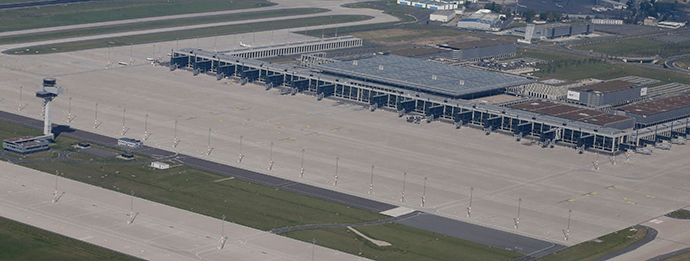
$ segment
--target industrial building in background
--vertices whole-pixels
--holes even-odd
[[[487,9],[481,9],[473,13],[468,15],[459,20],[457,26],[458,28],[471,29],[481,30],[488,31],[499,31],[498,23],[500,22],[500,17],[501,15],[494,13]]]
[[[406,5],[415,7],[424,8],[435,10],[450,10],[457,9],[460,5],[464,3],[464,1],[455,1],[433,0],[397,0],[397,3],[401,5]]]
[[[564,37],[568,37],[578,35],[587,35],[593,33],[594,29],[593,24],[583,24],[575,25],[559,23],[554,23],[552,24],[535,25],[532,34],[531,39],[554,39]],[[524,36],[526,40],[527,38],[528,27],[524,27],[520,28],[516,28],[512,30],[512,34],[515,35]]]
[[[429,20],[433,21],[437,21],[441,22],[446,23],[450,21],[456,17],[456,13],[455,10],[440,10],[430,14]]]
[[[570,101],[591,107],[608,106],[614,106],[629,103],[638,100],[647,95],[647,87],[643,85],[637,85],[630,82],[617,80],[610,81],[587,85],[569,88],[567,92],[567,99]]]

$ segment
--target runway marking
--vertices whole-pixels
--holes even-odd
[[[629,204],[636,205],[637,203],[636,202],[628,201],[626,202]]]
[[[657,198],[655,196],[649,195],[647,193],[646,197],[651,198]]]
[[[660,224],[664,222],[663,220],[653,219],[654,220],[650,220],[649,222],[657,224]]]
[[[214,183],[223,181],[227,180],[231,180],[235,178],[233,177],[227,177],[229,178],[218,179],[213,181]]]
[[[598,192],[592,192],[584,194],[581,196],[592,196],[598,194]]]
[[[606,189],[613,189],[617,187],[615,185],[611,185],[611,186],[606,187]]]

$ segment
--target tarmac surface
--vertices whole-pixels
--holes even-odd
[[[689,163],[685,160],[690,152],[687,146],[674,146],[670,151],[656,150],[651,156],[635,155],[627,162],[620,154],[615,165],[609,164],[606,157],[592,153],[579,154],[568,148],[543,149],[516,142],[510,136],[495,133],[488,136],[472,128],[455,129],[449,124],[438,122],[427,124],[408,124],[393,113],[381,110],[370,112],[357,105],[327,99],[320,102],[308,95],[280,96],[277,90],[266,91],[260,86],[231,84],[229,80],[216,81],[214,77],[201,75],[194,77],[191,72],[152,66],[141,61],[151,53],[151,45],[134,46],[136,63],[132,66],[114,66],[107,69],[107,50],[101,49],[60,54],[25,56],[0,55],[0,110],[11,111],[36,119],[41,119],[41,103],[32,93],[46,76],[55,76],[67,92],[54,100],[54,122],[66,124],[69,97],[72,97],[71,114],[75,117],[69,126],[114,138],[122,137],[122,111],[126,109],[127,137],[141,139],[144,134],[144,117],[148,114],[148,131],[151,135],[146,145],[229,165],[237,166],[268,175],[391,204],[409,207],[445,217],[567,245],[585,241],[642,222],[685,206],[690,199],[690,177],[684,174]],[[111,48],[113,62],[129,60],[129,47]],[[568,209],[573,209],[570,241],[563,241],[562,231],[567,223]],[[473,218],[465,217],[471,186],[474,190]],[[518,198],[522,198],[520,230],[514,229]],[[305,178],[299,178],[301,153],[305,149]],[[371,165],[375,165],[374,194],[369,195]],[[425,176],[428,177],[425,208],[420,206]],[[243,136],[243,163],[237,164],[240,136]],[[401,202],[403,172],[407,172],[405,202]],[[175,121],[178,121],[178,146],[172,149]],[[333,187],[336,156],[339,160],[338,185]],[[213,37],[200,40],[201,48],[213,47]],[[257,33],[257,41],[270,40],[270,33]],[[23,109],[19,111],[19,85],[23,87]],[[94,129],[95,103],[98,103],[98,129]],[[209,127],[211,131],[212,154],[207,155]],[[180,41],[180,46],[193,46],[196,40]],[[599,158],[601,169],[596,172],[591,163]],[[270,155],[275,164],[273,170],[267,170]],[[174,48],[176,42],[166,42],[162,47]],[[272,156],[269,150],[271,141],[274,145]]]
[[[570,245],[582,242],[646,221],[687,205],[690,200],[690,177],[686,174],[690,152],[687,146],[674,146],[670,151],[656,150],[650,156],[634,155],[628,161],[620,154],[613,166],[605,156],[587,152],[581,155],[569,148],[543,149],[513,140],[511,136],[494,133],[486,137],[482,131],[464,127],[459,130],[447,123],[408,124],[393,113],[381,110],[370,112],[360,105],[327,99],[320,102],[308,95],[280,96],[278,90],[265,91],[262,86],[233,84],[228,80],[215,81],[215,77],[201,75],[194,77],[191,72],[151,66],[143,60],[152,55],[151,44],[134,46],[134,65],[105,68],[109,50],[101,49],[58,54],[23,56],[0,55],[0,109],[36,119],[41,119],[41,101],[31,96],[45,76],[54,76],[67,91],[54,101],[54,122],[66,123],[69,110],[74,118],[69,126],[114,138],[122,137],[123,109],[127,109],[126,120],[127,137],[140,139],[144,133],[144,117],[148,114],[148,131],[151,135],[146,145],[232,166],[236,166],[275,177],[394,205],[420,210],[443,217],[559,244]],[[111,48],[113,64],[129,60],[131,49],[127,47]],[[570,241],[563,240],[569,209],[572,209]],[[256,33],[257,42],[267,45],[270,41],[270,32]],[[213,38],[201,38],[198,48],[213,49]],[[232,38],[219,38],[219,49],[232,48]],[[519,197],[522,201],[519,229],[514,229]],[[304,158],[305,177],[299,178],[302,148],[306,150]],[[242,153],[245,157],[241,164],[237,163],[240,136],[243,136]],[[466,214],[469,204],[470,188],[474,188],[471,219]],[[175,120],[179,123],[177,129],[178,147],[172,148]],[[179,47],[196,47],[196,40],[179,41]],[[23,110],[19,110],[19,86],[23,86]],[[158,43],[168,50],[176,46],[175,41]],[[374,165],[373,194],[369,194],[372,164]],[[336,157],[339,158],[337,186],[334,186]],[[94,130],[94,114],[98,102],[98,128]],[[601,168],[595,171],[592,162],[601,161]],[[276,163],[271,170],[267,170],[269,159]],[[242,34],[238,38],[249,39],[252,34]],[[72,97],[72,108],[68,108],[68,97]],[[406,200],[401,200],[403,183]],[[286,42],[282,36],[276,43]],[[213,148],[208,156],[208,144]],[[426,203],[420,206],[424,195]],[[291,39],[302,37],[292,34]]]
[[[676,254],[680,254],[684,250],[690,248],[690,224],[690,220],[686,219],[677,219],[664,216],[661,216],[640,224],[654,229],[658,232],[656,239],[640,247],[636,250],[626,253],[611,259],[612,261],[635,260],[649,260],[668,253],[679,251],[681,251]]]
[[[0,177],[0,215],[26,224],[67,236],[86,242],[147,260],[312,260],[312,247],[316,260],[368,260],[359,257],[285,237],[227,222],[223,225],[221,220],[137,198],[132,199],[129,195],[62,178],[57,181],[59,200],[54,204],[55,176],[2,161]],[[221,235],[228,237],[223,248],[219,250]],[[130,207],[134,212],[134,220],[130,225]]]

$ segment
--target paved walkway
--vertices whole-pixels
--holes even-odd
[[[100,246],[148,260],[311,260],[312,244],[227,222],[225,228],[226,244],[222,250],[218,249],[221,232],[221,220],[141,199],[134,198],[133,208],[136,213],[134,223],[128,224],[131,199],[129,195],[62,178],[58,182],[59,193],[64,194],[57,203],[52,203],[55,183],[55,176],[5,162],[0,164],[0,216],[4,217]],[[366,259],[325,248],[316,246],[314,250],[317,260],[364,260]]]

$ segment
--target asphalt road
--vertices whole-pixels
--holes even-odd
[[[470,241],[511,250],[528,255],[527,260],[552,253],[565,247],[565,246],[516,234],[508,233],[494,229],[430,214],[424,214],[400,221],[398,223]],[[349,206],[376,212],[381,212],[395,208],[397,206],[364,198],[300,183],[247,170],[221,164],[185,155],[177,155],[177,159],[185,165],[218,174],[286,190],[305,195],[343,204]],[[72,129],[64,125],[54,125],[54,133],[81,140],[114,147],[117,143],[117,139],[80,130]],[[38,120],[6,112],[0,110],[0,120],[6,121],[38,129],[42,128],[43,122]],[[176,153],[145,146],[143,148],[134,150],[131,152],[155,158],[171,157],[176,155]]]

